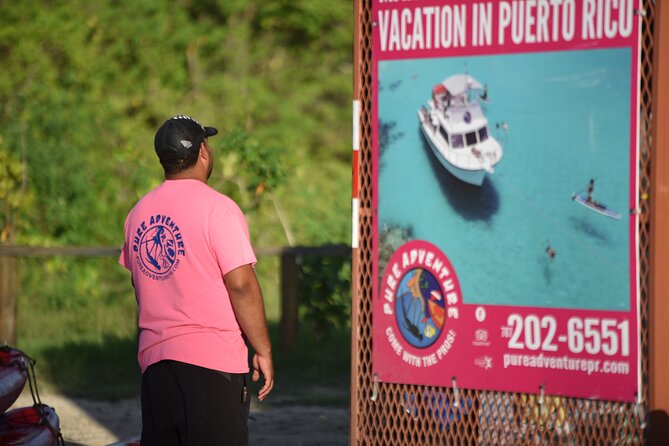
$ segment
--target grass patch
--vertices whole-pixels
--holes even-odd
[[[273,340],[275,369],[275,388],[267,404],[288,404],[292,403],[307,404],[323,404],[341,406],[345,406],[349,404],[350,370],[350,339],[348,330],[332,330],[318,338],[311,336],[303,329],[296,345],[288,349],[279,348],[278,324],[270,322],[270,334]]]
[[[40,389],[45,388],[68,396],[102,400],[115,400],[137,396],[139,392],[140,374],[136,359],[136,340],[109,336],[99,341],[87,340],[70,341],[60,345],[48,342],[28,344],[28,348],[20,346],[26,353],[37,361],[35,369]],[[341,331],[330,333],[319,340],[301,337],[296,346],[287,350],[279,349],[278,324],[272,321],[270,329],[274,350],[275,372],[275,389],[267,403],[273,405],[296,404],[312,404],[346,406],[349,402],[349,373],[350,369],[349,334]],[[260,383],[254,383],[252,389],[256,394]]]
[[[102,400],[114,400],[138,396],[141,376],[136,357],[136,303],[128,274],[118,266],[115,259],[62,259],[22,259],[20,266],[22,280],[18,303],[18,348],[37,361],[35,368],[39,389],[53,390],[68,396]],[[273,346],[276,375],[275,389],[267,404],[324,404],[347,406],[349,396],[350,346],[349,329],[333,329],[317,336],[303,324],[297,345],[285,351],[280,348],[278,333],[278,322],[280,318],[280,302],[277,277],[278,259],[263,258],[258,274],[264,293]]]
[[[139,369],[136,359],[136,302],[128,273],[119,266],[115,258],[25,258],[20,261],[21,284],[17,304],[18,348],[36,360],[35,370],[39,389],[54,390],[69,396],[105,400],[113,400],[137,395],[139,387]]]
[[[30,356],[37,360],[35,368],[39,388],[45,388],[67,396],[99,400],[112,401],[137,396],[140,388],[140,370],[136,360],[136,340],[130,339],[107,337],[100,341],[74,341],[59,345],[48,344],[35,346],[34,351],[23,350]]]

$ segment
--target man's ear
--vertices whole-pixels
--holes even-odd
[[[204,140],[200,145],[199,150],[199,158],[200,156],[203,160],[208,161],[210,155],[206,147],[206,144]]]

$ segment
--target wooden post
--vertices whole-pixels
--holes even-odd
[[[298,316],[299,294],[299,270],[295,253],[287,250],[281,254],[281,281],[280,285],[281,289],[281,310],[280,333],[280,343],[282,348],[287,349],[295,345],[298,335]]]
[[[656,1],[655,6],[653,61],[653,121],[651,171],[651,198],[650,281],[649,323],[649,402],[650,416],[648,445],[669,445],[669,382],[667,375],[669,368],[669,323],[669,275],[666,270],[669,265],[669,233],[667,229],[669,222],[669,129],[667,125],[669,121],[669,4],[665,1]]]
[[[18,260],[14,257],[0,256],[0,344],[16,345],[17,338],[16,333],[16,319],[17,311],[16,304],[19,278],[18,275]]]

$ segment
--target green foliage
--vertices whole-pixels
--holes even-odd
[[[286,181],[286,173],[282,158],[286,149],[261,145],[252,139],[244,130],[238,128],[222,136],[219,144],[224,155],[221,170],[221,177],[212,182],[212,186],[234,199],[239,203],[243,210],[247,212],[256,209],[260,204],[266,193],[273,191]]]
[[[30,197],[26,196],[24,188],[24,170],[22,164],[11,156],[9,152],[4,149],[2,145],[3,141],[0,135],[0,244],[11,240],[16,226],[15,213],[20,206],[28,202]]]
[[[350,112],[352,65],[352,5],[348,2],[325,2],[276,0],[265,2],[151,1],[90,2],[82,0],[58,3],[45,0],[22,4],[0,3],[0,61],[4,67],[0,86],[0,125],[8,152],[15,159],[21,159],[20,149],[26,147],[27,191],[35,195],[34,203],[19,210],[25,225],[16,235],[18,243],[45,244],[119,244],[124,216],[140,195],[161,182],[162,172],[152,149],[153,134],[164,118],[184,112],[222,129],[222,135],[211,139],[214,149],[222,149],[221,165],[231,161],[234,181],[242,184],[248,203],[262,215],[251,223],[252,234],[263,234],[268,244],[284,243],[283,231],[277,229],[277,215],[270,200],[255,201],[255,191],[277,187],[274,195],[285,211],[298,243],[345,242],[350,232],[349,213],[350,177]],[[318,195],[322,190],[330,194],[328,210],[303,205],[303,195]],[[334,228],[324,237],[300,222],[322,220],[325,215]],[[225,150],[237,138],[249,147],[233,160]],[[336,175],[312,175],[324,168]],[[274,161],[281,158],[282,174]],[[226,182],[230,174],[213,181]]]
[[[102,2],[37,0],[28,2],[0,2],[0,155],[0,241],[37,246],[74,245],[122,245],[124,217],[139,197],[163,181],[163,173],[153,149],[154,132],[165,119],[176,114],[190,114],[204,124],[216,126],[221,134],[210,139],[217,161],[209,184],[236,199],[247,213],[253,243],[257,246],[286,245],[288,241],[301,245],[348,242],[350,235],[350,154],[352,74],[353,3],[304,0],[175,0],[123,0]],[[112,339],[128,340],[134,338],[134,296],[126,273],[111,258],[107,264],[68,258],[29,260],[22,267],[19,307],[19,339],[42,352],[70,352],[80,342],[94,350]],[[264,291],[275,309],[278,262],[261,260],[261,280],[274,286]]]
[[[321,339],[323,335],[338,330],[346,330],[350,328],[351,310],[351,257],[325,257],[305,256],[300,259],[300,320],[302,324],[301,335],[311,339]]]
[[[83,336],[98,340],[107,335],[121,336],[128,335],[134,336],[136,329],[136,304],[128,272],[119,267],[115,258],[56,258],[49,260],[38,258],[21,259],[19,266],[21,274],[21,283],[32,286],[22,286],[18,302],[18,331],[19,339],[31,339],[41,341],[67,342],[80,340]]]

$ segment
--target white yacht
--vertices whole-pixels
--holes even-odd
[[[489,131],[488,122],[481,107],[481,101],[487,100],[487,89],[468,74],[457,74],[434,86],[432,90],[432,97],[427,102],[428,107],[422,106],[418,113],[422,131],[436,157],[445,168],[459,180],[481,187],[486,174],[494,174],[494,167],[502,158],[502,147]]]

